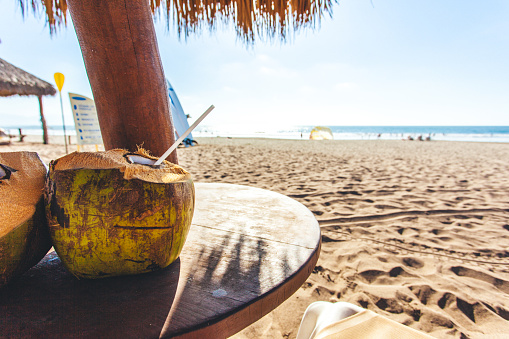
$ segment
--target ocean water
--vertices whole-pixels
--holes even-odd
[[[433,140],[460,141],[485,142],[509,142],[509,126],[325,126],[331,129],[335,140],[394,140],[407,139],[409,136],[415,139],[421,136],[423,138],[429,137]],[[311,131],[315,126],[294,126],[287,128],[271,129],[265,128],[262,130],[250,129],[247,127],[242,129],[228,128],[219,128],[216,126],[198,126],[193,134],[195,137],[204,136],[272,138],[287,139],[308,139]]]
[[[406,139],[410,136],[415,139],[420,136],[424,138],[429,137],[433,140],[487,142],[509,142],[509,126],[325,126],[330,128],[335,140],[395,140]],[[238,137],[261,138],[294,139],[308,139],[313,126],[266,127],[238,126],[214,126],[200,125],[193,132],[193,137]],[[37,135],[42,135],[42,128],[37,125],[29,125],[25,126],[17,126],[3,127],[11,134],[18,134],[18,128],[22,128],[24,134]],[[63,126],[48,126],[49,135],[63,135]],[[74,126],[66,126],[66,135],[75,135]]]

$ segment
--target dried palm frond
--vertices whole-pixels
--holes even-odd
[[[39,12],[39,6],[42,5],[45,11],[47,22],[49,25],[50,33],[53,34],[56,30],[58,28],[67,24],[67,4],[66,0],[19,0],[19,2],[23,18],[25,16],[27,9],[28,11],[30,7],[34,13]]]
[[[279,38],[284,41],[289,33],[295,32],[302,28],[315,28],[324,13],[332,15],[332,4],[338,0],[165,0],[148,0],[152,13],[156,14],[161,10],[166,16],[168,25],[173,22],[179,36],[187,37],[192,33],[197,33],[205,27],[214,29],[218,23],[228,24],[233,21],[238,36],[246,42],[253,42],[257,34],[261,39],[266,37],[270,39]],[[66,24],[67,5],[66,0],[19,0],[23,14],[30,6],[35,13],[41,3],[44,8],[51,33],[55,32],[56,28]]]

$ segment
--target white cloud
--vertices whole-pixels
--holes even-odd
[[[341,91],[357,89],[359,88],[359,85],[357,83],[351,82],[343,82],[339,83],[336,83],[333,88],[337,91]]]
[[[222,89],[222,91],[229,93],[238,93],[241,91],[237,88],[236,88],[229,86],[223,86]]]
[[[278,66],[273,67],[261,66],[259,68],[260,73],[265,76],[271,76],[273,81],[285,79],[293,79],[298,78],[299,74],[296,70],[288,68],[282,67],[278,65]]]
[[[304,85],[299,87],[299,92],[303,94],[310,95],[316,95],[320,93],[321,91],[317,88],[312,86]]]
[[[257,60],[261,62],[270,62],[274,60],[269,56],[266,54],[258,54],[256,57]]]

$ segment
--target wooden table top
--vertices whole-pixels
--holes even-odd
[[[51,252],[37,265],[22,276],[0,290],[0,336],[13,337],[61,338],[78,337],[103,338],[149,338],[172,337],[222,338],[232,335],[264,316],[293,294],[310,275],[318,259],[320,248],[320,231],[317,221],[308,209],[291,198],[269,191],[246,186],[223,184],[204,184],[196,183],[196,206],[190,233],[179,259],[165,269],[147,274],[92,280],[78,280],[66,271],[55,252]]]

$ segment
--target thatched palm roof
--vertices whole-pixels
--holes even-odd
[[[0,58],[0,96],[8,96],[17,95],[26,96],[33,95],[37,96],[54,95],[56,94],[56,89],[49,83],[15,66]]]
[[[332,5],[339,0],[148,0],[153,13],[164,12],[169,24],[170,20],[172,20],[179,35],[187,36],[200,30],[205,26],[213,29],[219,23],[226,23],[233,22],[238,35],[242,39],[248,42],[253,42],[256,35],[263,37],[285,39],[288,34],[302,28],[310,27],[314,28],[319,22],[324,13],[332,14]],[[35,12],[41,3],[44,8],[51,32],[61,25],[65,25],[67,21],[67,0],[19,0],[23,13],[31,7]],[[148,1],[146,0],[131,0],[135,1]]]

